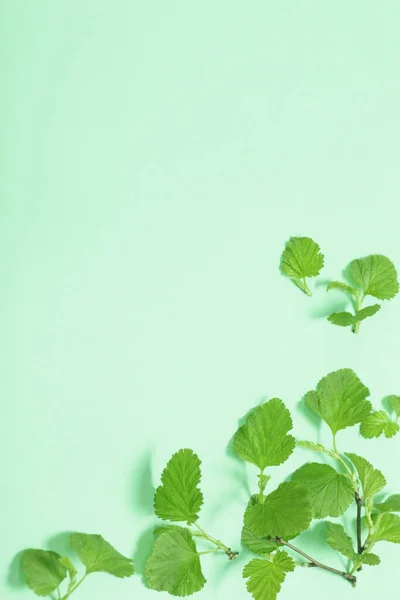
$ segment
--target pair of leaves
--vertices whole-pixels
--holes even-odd
[[[69,573],[70,577],[70,589],[74,585],[77,572],[70,560],[54,552],[37,549],[26,549],[22,555],[22,568],[26,578],[27,585],[39,596],[46,596],[56,590]],[[79,533],[75,533],[70,536],[70,545],[75,550],[86,569],[87,574],[98,572],[106,572],[117,577],[128,577],[134,574],[134,568],[132,560],[123,556],[100,535]]]
[[[287,539],[292,539],[308,528],[312,518],[312,509],[310,496],[306,487],[297,482],[285,482],[278,486],[278,488],[268,495],[260,503],[258,495],[252,496],[246,509],[244,517],[244,525],[253,534],[258,537],[267,537],[271,538],[280,537]]]
[[[243,571],[243,577],[247,579],[246,585],[247,589],[255,600],[275,600],[281,588],[281,585],[284,581],[287,573],[294,571],[295,566],[291,557],[284,551],[278,551],[269,559],[253,559],[246,565]]]
[[[318,244],[308,237],[291,237],[286,245],[281,258],[281,271],[286,275],[292,278],[298,287],[305,293],[310,296],[312,295],[305,278],[315,277],[319,274],[324,265],[324,257]]]
[[[336,523],[328,522],[327,525],[327,542],[331,547],[353,562],[355,567],[357,568],[363,564],[373,566],[378,565],[380,561],[379,557],[375,554],[366,552],[362,554],[357,554],[354,549],[352,540],[347,534],[342,525]]]
[[[351,460],[357,471],[362,488],[362,493],[364,500],[371,499],[386,486],[386,480],[381,471],[373,467],[369,461],[364,458],[353,453],[344,453]]]
[[[354,301],[357,307],[354,315],[348,312],[333,313],[327,318],[331,323],[342,327],[355,326],[362,321],[376,314],[382,308],[378,303],[364,308],[360,308],[362,300],[367,296],[371,296],[383,300],[387,300],[391,299],[398,293],[399,287],[396,270],[390,259],[382,255],[371,255],[366,257],[353,260],[349,265],[347,269],[347,275],[351,285],[336,281],[330,283],[327,290],[338,289],[350,295]]]
[[[274,398],[257,407],[249,414],[246,424],[242,425],[235,434],[233,443],[235,451],[239,458],[256,466],[262,471],[267,467],[281,465],[292,453],[295,446],[295,438],[287,433],[292,429],[293,425],[289,410],[279,398]]]
[[[351,369],[343,369],[330,373],[321,379],[317,385],[316,391],[311,391],[306,394],[305,398],[306,404],[320,416],[328,425],[331,429],[334,436],[339,431],[363,421],[371,412],[371,404],[367,399],[370,393],[368,389]]]
[[[390,416],[385,410],[374,411],[361,423],[360,430],[361,435],[365,438],[369,438],[378,437],[384,434],[386,438],[392,438],[400,429],[400,428],[397,422],[400,416],[400,396],[392,395],[387,398],[396,416],[396,420],[393,422]]]

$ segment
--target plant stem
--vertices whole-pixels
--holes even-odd
[[[221,541],[216,539],[211,536],[196,522],[192,524],[198,529],[201,534],[202,538],[207,540],[211,543],[215,545],[217,549],[224,551],[227,556],[228,556],[229,560],[233,560],[239,554],[233,551]]]
[[[303,287],[304,292],[309,296],[312,296],[312,293],[308,286],[305,276],[302,281]]]
[[[360,311],[362,306],[362,303],[364,299],[364,295],[361,299],[359,292],[356,297],[356,312]],[[357,321],[355,325],[353,327],[353,333],[358,333],[360,328],[360,321]]]
[[[336,434],[334,434],[333,437],[333,445],[335,456],[335,457],[342,465],[346,470],[350,479],[351,479],[353,486],[357,486],[357,482],[356,477],[354,473],[350,468],[346,462],[342,457],[339,452],[337,448],[336,441]]]
[[[63,600],[67,600],[71,595],[83,582],[86,578],[88,574],[89,573],[85,573],[81,580],[79,580],[75,586],[61,599]]]
[[[362,503],[363,503],[360,497],[358,492],[356,490],[355,494],[355,498],[357,507],[357,553],[361,555],[363,553],[364,549],[362,544],[361,535],[361,513]]]
[[[305,558],[314,566],[325,570],[338,575],[342,577],[351,583],[354,588],[357,580],[355,576],[349,573],[341,571],[323,564],[313,558],[301,550],[291,544],[280,537],[276,537],[274,540],[284,545]]]

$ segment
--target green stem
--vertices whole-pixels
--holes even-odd
[[[75,586],[61,599],[63,600],[67,600],[71,595],[83,582],[86,578],[88,574],[89,573],[85,573],[81,580],[79,580]]]
[[[198,529],[201,534],[202,538],[207,540],[211,543],[215,545],[217,550],[221,550],[225,552],[230,560],[234,559],[239,553],[233,551],[221,541],[211,536],[196,522],[192,524]]]
[[[308,286],[305,276],[302,281],[304,293],[305,292],[308,296],[312,296],[312,293]]]
[[[336,442],[336,434],[334,434],[333,437],[333,445],[335,456],[335,457],[341,464],[345,469],[356,491],[357,483],[357,479],[355,474],[350,468],[346,462],[342,457],[338,450]]]
[[[363,301],[365,296],[360,297],[360,294],[357,294],[356,299],[356,312],[360,311],[362,306]],[[353,333],[358,333],[360,329],[360,321],[357,321],[353,328]]]

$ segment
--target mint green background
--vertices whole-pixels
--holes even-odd
[[[375,252],[387,254],[400,266],[399,224],[400,78],[399,5],[398,0],[209,2],[133,2],[129,0],[2,0],[1,11],[2,80],[1,259],[2,402],[1,597],[30,598],[21,583],[13,556],[29,545],[63,550],[66,530],[100,532],[122,552],[135,555],[139,573],[151,539],[153,488],[168,457],[180,447],[192,446],[203,460],[203,490],[207,501],[200,521],[210,532],[238,549],[241,517],[247,498],[246,469],[225,450],[240,417],[265,397],[280,396],[294,412],[296,436],[330,442],[326,429],[316,430],[299,409],[299,398],[331,369],[352,367],[370,388],[375,407],[388,393],[400,393],[398,357],[400,333],[399,298],[391,302],[355,336],[326,322],[324,316],[344,306],[344,297],[318,286],[309,300],[280,275],[277,266],[284,241],[291,235],[310,235],[320,242],[327,259],[322,279],[336,278],[351,258]],[[302,570],[286,580],[280,598],[368,598],[395,593],[399,548],[381,543],[382,566],[363,570],[357,590],[323,572]],[[357,440],[352,430],[339,435],[339,447],[363,454],[386,473],[390,491],[400,491],[399,440]],[[243,552],[235,565],[218,556],[205,557],[204,571],[209,582],[200,598],[249,598],[239,574],[248,556]],[[122,581],[96,574],[73,596],[77,599],[157,599],[137,578]],[[302,545],[339,568],[340,560],[325,546],[317,531],[304,535]],[[311,455],[299,451],[282,467],[271,470],[274,486]],[[256,472],[248,468],[249,482],[254,490]]]

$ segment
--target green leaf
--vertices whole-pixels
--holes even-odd
[[[77,571],[77,570],[74,565],[69,558],[65,557],[63,557],[59,559],[60,564],[65,567],[68,573],[69,577],[68,592],[72,590],[76,583]]]
[[[332,281],[327,287],[327,291],[329,291],[333,289],[337,289],[348,293],[355,297],[357,295],[358,291],[358,290],[352,287],[345,283],[338,281]]]
[[[319,245],[310,238],[306,237],[292,237],[286,245],[281,258],[281,269],[284,274],[292,277],[303,291],[309,295],[312,295],[305,282],[305,278],[310,277],[314,277],[318,275],[324,264],[324,257],[320,251]]]
[[[378,512],[383,513],[396,512],[400,512],[400,494],[394,494],[386,499],[386,500],[380,503],[375,503],[374,507]]]
[[[388,541],[394,543],[400,543],[400,516],[390,513],[386,513],[380,516],[379,516],[375,523],[375,530],[372,542],[375,543],[381,541]]]
[[[256,502],[257,496],[251,498],[244,515],[244,523],[256,536],[263,537],[280,537],[288,539],[295,537],[300,533],[308,528],[312,517],[311,503],[308,491],[304,486],[296,482],[285,482],[265,498],[263,503]]]
[[[354,550],[353,543],[351,539],[347,534],[343,526],[340,524],[329,522],[327,522],[327,541],[330,546],[335,550],[339,552],[344,556],[348,558],[354,562],[356,554]]]
[[[306,404],[316,412],[330,427],[334,435],[340,430],[354,425],[364,420],[371,411],[371,403],[365,399],[370,395],[368,389],[351,369],[342,369],[330,373],[319,381],[317,387],[317,391],[308,392],[305,397]]]
[[[241,537],[242,544],[255,554],[261,554],[259,555],[269,554],[274,551],[278,548],[278,543],[268,539],[264,537],[256,536],[247,526],[243,526],[242,530]]]
[[[371,317],[377,313],[380,309],[382,307],[378,304],[374,304],[374,305],[367,306],[356,312],[355,317],[356,322],[362,321],[369,317]]]
[[[332,324],[343,327],[354,325],[357,321],[352,313],[346,312],[339,312],[330,314],[327,318]]]
[[[371,412],[362,422],[360,428],[360,432],[363,437],[369,439],[367,438],[379,437],[385,430],[385,429],[390,422],[390,418],[386,412],[382,410]]]
[[[316,452],[319,452],[335,458],[336,458],[336,454],[334,451],[330,450],[321,444],[307,441],[296,441],[296,446]]]
[[[397,293],[399,289],[396,270],[392,262],[386,256],[380,255],[372,255],[354,260],[349,264],[349,275],[354,282],[363,290],[364,295],[369,295],[382,300],[393,298]]]
[[[194,541],[190,531],[185,528],[176,526],[158,536],[155,542],[153,550],[146,564],[145,574],[149,587],[154,590],[167,592],[176,596],[187,596],[199,591],[204,587],[206,581],[202,572],[199,555]]]
[[[354,489],[348,477],[339,473],[329,465],[317,463],[308,463],[299,468],[292,476],[292,480],[300,483],[306,487],[310,492],[313,514],[313,518],[320,519],[328,516],[335,517],[341,516],[348,508],[354,499]]]
[[[70,537],[70,545],[77,553],[80,559],[85,566],[87,573],[100,572],[105,572],[120,578],[132,576],[134,572],[134,568],[132,560],[122,555],[100,535],[95,534],[73,533]]]
[[[397,417],[400,417],[400,396],[395,395],[391,395],[387,398],[391,405]]]
[[[293,571],[295,567],[292,558],[284,551],[277,551],[271,560],[263,559],[253,559],[246,565],[243,571],[243,577],[248,579],[246,586],[249,592],[255,600],[275,600],[287,573]]]
[[[381,561],[379,557],[376,554],[372,553],[363,553],[362,555],[358,555],[361,563],[362,564],[370,566],[375,566],[379,565]]]
[[[198,514],[203,503],[203,497],[202,493],[198,487],[201,478],[200,461],[197,455],[190,449],[183,449],[175,453],[169,461],[162,474],[161,478],[162,484],[156,489],[154,506],[156,515],[164,520],[179,521],[186,521],[189,525],[198,519]]]
[[[249,415],[246,423],[239,428],[234,437],[234,449],[239,458],[255,465],[263,471],[266,467],[279,465],[286,461],[293,451],[295,446],[294,436],[286,434],[291,430],[293,425],[289,410],[279,398],[274,398],[255,408]]]
[[[66,568],[60,562],[61,556],[54,552],[37,549],[28,549],[23,552],[21,565],[26,578],[27,585],[37,596],[46,596],[50,594],[58,588],[62,581],[66,578],[67,572]]]
[[[384,430],[384,433],[386,438],[390,438],[394,436],[399,432],[400,428],[398,424],[394,422],[389,422],[386,426]]]
[[[386,479],[380,470],[376,469],[364,458],[352,453],[344,453],[351,461],[354,465],[358,473],[362,487],[364,499],[371,498],[386,486]]]

